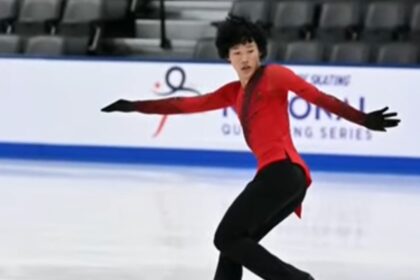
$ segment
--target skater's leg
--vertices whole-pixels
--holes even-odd
[[[293,199],[287,204],[285,204],[283,208],[277,213],[270,218],[266,223],[261,225],[258,229],[251,233],[251,238],[258,242],[262,240],[272,229],[293,213],[295,209],[301,205],[303,201],[306,194],[306,188],[300,195],[295,198],[297,199]],[[302,176],[304,175],[303,170],[301,170]]]
[[[254,232],[253,231],[252,236],[251,238],[256,241],[259,242],[277,225],[291,214],[293,213],[296,208],[300,205],[304,198],[305,194],[304,192],[299,198],[294,201],[293,201],[288,205],[279,213],[275,216],[269,221]],[[298,268],[296,268],[290,264],[285,262],[283,262],[285,266],[289,268],[289,270],[295,270]],[[308,277],[308,279],[307,280],[313,279]]]
[[[300,205],[304,198],[306,191],[305,191],[298,198],[287,205],[281,211],[265,224],[263,225],[254,232],[251,233],[251,238],[258,242],[265,236],[277,225],[294,211],[296,207]],[[214,280],[240,280],[242,276],[242,265],[239,264],[233,261],[226,256],[221,253],[219,259]]]
[[[215,236],[215,244],[218,249],[232,260],[243,265],[264,279],[294,279],[298,280],[307,278],[308,274],[289,266],[273,255],[255,241],[252,237],[252,233],[256,231],[286,206],[300,197],[307,187],[304,179],[294,165],[287,161],[283,161],[270,166],[259,174],[244,190],[233,203],[226,213],[219,226]]]
[[[215,275],[213,280],[241,280],[242,278],[243,268],[242,270],[242,265],[233,261],[225,255],[222,253],[220,253]]]
[[[251,238],[258,242],[265,236],[277,225],[294,211],[299,204],[303,201],[305,192],[302,195],[288,205],[279,213],[269,221],[256,230],[255,232],[251,233]],[[215,275],[214,280],[240,280],[242,276],[242,265],[239,264],[233,261],[223,254],[221,252],[219,259]]]

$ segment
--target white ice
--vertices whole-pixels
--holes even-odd
[[[0,164],[0,280],[182,280],[211,280],[217,259],[217,251],[213,246],[213,233],[224,212],[232,201],[254,174],[251,169],[230,169],[135,165],[111,165],[2,160]],[[268,235],[261,243],[282,259],[310,272],[318,280],[416,280],[420,279],[420,176],[373,175],[365,174],[313,172],[314,182],[306,197],[302,221],[292,215]],[[245,269],[244,280],[259,279]]]

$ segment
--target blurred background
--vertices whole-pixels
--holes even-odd
[[[190,1],[182,0],[83,0],[0,0],[0,54],[81,55],[90,55],[149,58],[217,60],[213,42],[216,30],[217,23],[225,18],[228,12],[247,17],[253,21],[260,21],[266,30],[270,39],[268,59],[282,62],[377,64],[418,64],[418,43],[420,39],[420,4],[417,0],[385,1],[373,1],[309,0],[305,1],[261,0],[217,0],[213,1],[199,0]]]
[[[269,38],[267,63],[279,63],[290,68],[308,82],[366,112],[388,106],[402,118],[400,126],[385,133],[372,132],[334,116],[290,93],[289,113],[294,143],[311,169],[314,181],[306,197],[302,220],[292,215],[261,242],[282,259],[310,272],[317,280],[352,279],[418,280],[420,273],[420,226],[417,216],[420,210],[420,137],[417,120],[419,98],[417,93],[420,76],[420,2],[415,0],[362,1],[326,0],[212,0],[0,0],[0,280],[169,279],[212,279],[218,255],[213,245],[213,234],[226,209],[255,174],[255,160],[247,148],[235,112],[229,108],[198,114],[169,116],[101,113],[99,109],[118,99],[142,100],[206,94],[237,78],[230,65],[218,58],[214,42],[217,24],[230,12],[261,23]],[[244,279],[259,279],[246,270]]]

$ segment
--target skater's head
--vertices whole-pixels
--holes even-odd
[[[230,50],[234,47],[238,45],[250,43],[254,42],[258,48],[261,61],[264,59],[267,53],[267,41],[266,34],[264,30],[259,23],[253,23],[246,18],[229,14],[225,21],[221,22],[218,26],[218,29],[216,39],[216,47],[217,47],[219,56],[223,59],[229,59]]]
[[[261,64],[261,60],[265,58],[267,51],[267,41],[265,32],[259,24],[255,24],[244,18],[232,15],[229,15],[226,20],[219,24],[216,40],[216,45],[220,57],[230,62],[239,76],[241,80],[248,80]]]

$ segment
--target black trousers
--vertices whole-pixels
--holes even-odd
[[[287,160],[282,160],[271,164],[259,171],[254,178],[234,201],[225,214],[217,229],[214,240],[215,247],[221,252],[214,279],[219,280],[240,280],[242,276],[242,267],[245,267],[263,279],[272,280],[307,280],[310,275],[282,261],[259,244],[260,240],[271,230],[294,211],[304,199],[307,187],[304,173],[300,167]]]

